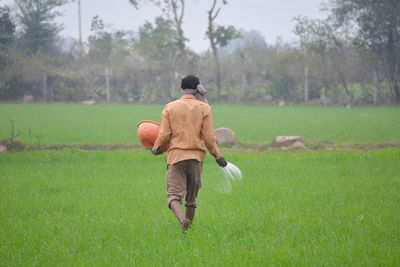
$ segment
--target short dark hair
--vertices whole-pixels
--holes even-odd
[[[182,79],[181,85],[181,89],[196,89],[198,84],[200,84],[199,78],[193,75],[188,75]]]

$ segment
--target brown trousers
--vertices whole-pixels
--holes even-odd
[[[197,208],[196,198],[197,198],[198,191],[201,186],[202,162],[193,159],[181,161],[171,165],[167,165],[167,173],[166,177],[167,187],[168,207],[170,207],[170,203],[175,200],[180,202],[182,205],[182,201],[185,197],[185,206]]]

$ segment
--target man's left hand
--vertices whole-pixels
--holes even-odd
[[[216,161],[219,166],[223,168],[227,166],[227,162],[225,158],[221,155],[221,157],[217,159],[216,160]]]

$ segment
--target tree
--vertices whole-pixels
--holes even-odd
[[[11,18],[10,12],[10,8],[7,6],[1,6],[0,9],[0,99],[5,99],[5,100],[17,98],[23,94],[12,88],[12,84],[17,80],[16,77],[20,76],[20,69],[17,68],[13,56],[13,44],[15,40],[15,25]]]
[[[138,53],[145,58],[147,62],[151,64],[155,70],[159,71],[163,79],[166,83],[160,81],[161,88],[165,90],[167,97],[172,98],[174,90],[174,84],[176,68],[176,63],[179,52],[179,46],[177,42],[177,33],[173,27],[173,22],[160,16],[155,19],[154,25],[147,21],[139,30],[139,40],[136,45],[136,49],[140,52]]]
[[[345,27],[349,25],[356,25],[355,30],[352,34],[354,38],[354,43],[361,49],[375,55],[378,60],[382,59],[387,66],[386,75],[391,89],[395,96],[398,103],[400,103],[400,14],[400,2],[397,0],[383,0],[379,1],[371,0],[331,0],[331,9],[332,17],[338,27]]]
[[[183,57],[185,57],[186,53],[185,52],[185,43],[187,40],[184,36],[182,26],[185,7],[185,1],[183,0],[178,0],[180,1],[174,0],[170,0],[169,2],[173,12],[173,17],[175,24],[177,35],[178,46],[180,50]]]
[[[0,49],[2,50],[4,49],[14,41],[15,27],[15,25],[12,20],[10,14],[10,10],[8,6],[4,6],[0,7]]]
[[[336,66],[343,66],[345,61],[354,58],[354,54],[358,56],[365,62],[369,62],[369,68],[365,68],[370,77],[376,77],[378,73],[382,73],[389,86],[393,99],[400,104],[400,15],[400,2],[397,0],[383,0],[379,1],[371,0],[330,0],[326,8],[329,13],[328,18],[322,21],[309,21],[303,20],[299,21],[296,31],[305,37],[309,33],[312,38],[308,40],[308,44],[314,43],[314,48],[321,48],[328,52],[336,51],[336,55],[331,53]],[[339,68],[339,75],[346,92],[347,90],[343,77],[349,68]],[[374,102],[376,102],[377,88],[377,79],[369,79],[374,85],[375,89],[374,94]],[[346,50],[351,52],[350,56],[345,54]],[[350,45],[354,47],[353,51],[349,50]],[[341,35],[341,38],[336,38],[337,34]],[[351,42],[343,42],[348,39]]]
[[[219,100],[221,93],[221,69],[219,57],[218,52],[218,48],[221,47],[227,46],[229,42],[233,39],[238,38],[240,35],[232,25],[227,27],[223,26],[219,26],[215,24],[215,21],[221,11],[221,7],[217,8],[217,0],[213,0],[212,6],[208,12],[208,29],[206,35],[210,41],[210,45],[214,59],[215,67],[215,80],[217,88],[216,95],[216,100]],[[222,2],[225,6],[227,4],[227,0],[222,0]]]
[[[18,8],[18,16],[22,29],[22,40],[25,47],[28,48],[31,54],[35,54],[40,49],[47,52],[53,50],[56,37],[59,32],[62,28],[61,26],[54,22],[55,18],[61,15],[61,12],[54,10],[69,2],[69,0],[15,0]]]
[[[137,95],[138,93],[135,87],[127,84],[126,79],[119,74],[124,73],[121,66],[133,66],[128,62],[132,60],[132,50],[134,43],[130,32],[120,31],[113,31],[110,26],[103,23],[99,16],[95,16],[92,20],[91,27],[91,34],[88,39],[89,49],[87,58],[84,58],[82,63],[86,66],[85,71],[81,72],[84,75],[89,87],[93,94],[99,97],[104,95],[104,90],[96,90],[96,88],[105,88],[107,102],[111,99],[111,95],[123,97],[126,99],[130,95]],[[120,88],[114,88],[115,84],[119,85]],[[116,81],[116,73],[119,79],[120,80]],[[111,91],[111,87],[113,87],[112,93]]]
[[[351,42],[346,41],[346,36],[328,21],[315,19],[311,20],[305,17],[298,17],[294,20],[298,21],[295,28],[295,32],[300,38],[300,43],[307,56],[306,59],[310,60],[310,56],[313,57],[314,65],[317,61],[321,61],[318,68],[313,71],[318,73],[326,91],[334,95],[334,92],[329,92],[340,85],[344,88],[347,100],[352,97],[348,87],[349,74],[350,74],[349,68],[350,60],[355,56],[352,55]],[[319,95],[319,92],[313,92],[314,95]]]
[[[14,42],[15,36],[14,37],[15,31],[15,26],[11,18],[10,14],[10,10],[8,6],[3,6],[5,7],[0,7],[0,70],[7,64],[9,56],[8,55],[9,46]]]
[[[112,33],[108,30],[103,22],[98,16],[94,16],[92,20],[91,25],[91,30],[92,34],[88,37],[89,47],[89,57],[104,65],[106,64],[112,52],[113,46],[113,38]]]
[[[225,47],[219,49],[222,62],[226,65],[225,82],[230,87],[224,90],[230,90],[228,95],[236,96],[236,101],[246,102],[253,101],[259,101],[265,99],[267,94],[260,92],[263,86],[266,67],[268,61],[268,49],[264,38],[261,33],[254,31],[250,31],[240,30],[241,38],[233,40]]]
[[[181,62],[183,66],[187,63],[189,54],[186,47],[186,43],[188,39],[184,36],[183,27],[182,29],[183,23],[183,19],[185,11],[185,0],[129,0],[131,4],[138,8],[140,2],[149,2],[159,7],[162,11],[167,20],[172,20],[176,31],[176,37],[177,44],[180,52]]]

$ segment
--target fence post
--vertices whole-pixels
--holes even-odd
[[[110,74],[108,68],[109,67],[105,67],[105,72],[106,88],[106,101],[109,102],[110,100]]]
[[[373,103],[375,106],[377,102],[378,86],[377,72],[375,68],[374,70],[373,75]]]
[[[308,92],[309,94],[308,89],[309,91],[308,86],[308,68],[307,65],[304,69],[305,80],[304,83],[304,101],[307,102],[308,102]]]
[[[47,102],[47,69],[45,68],[43,68],[43,88],[42,97],[44,102]]]

